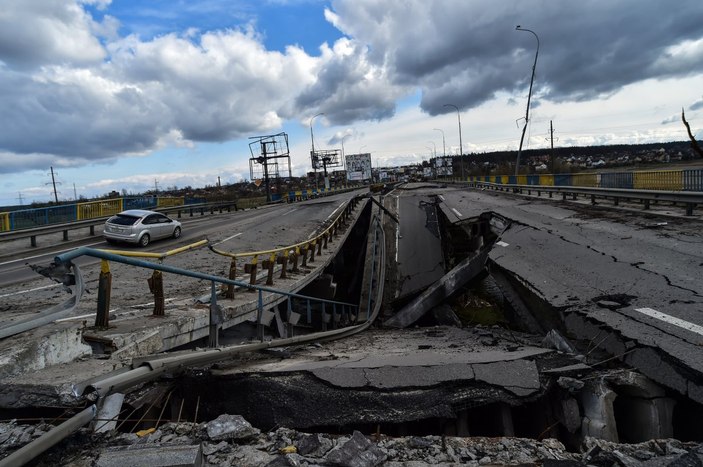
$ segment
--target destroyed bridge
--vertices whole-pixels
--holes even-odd
[[[386,187],[380,194],[359,189],[312,199],[298,198],[248,209],[210,211],[210,215],[183,215],[183,236],[143,248],[119,248],[89,236],[59,236],[15,238],[0,243],[0,412],[0,465],[65,463],[78,444],[102,441],[101,447],[82,452],[95,465],[126,465],[124,459],[157,465],[202,465],[225,452],[172,427],[185,423],[206,428],[212,443],[235,436],[215,434],[225,419],[250,431],[242,439],[281,427],[302,432],[384,436],[499,437],[557,441],[574,453],[586,442],[639,443],[662,438],[701,443],[703,435],[703,299],[701,218],[667,200],[606,202],[577,190],[558,196],[535,187],[494,190],[490,183],[458,184],[412,183]],[[300,439],[290,437],[267,456],[311,453]],[[353,439],[377,464],[396,455],[353,435]],[[125,439],[147,439],[163,429],[175,434],[136,453]],[[108,446],[105,436],[118,433],[122,441]],[[475,456],[468,451],[458,461]]]

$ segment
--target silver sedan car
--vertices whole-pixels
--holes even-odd
[[[137,244],[143,247],[147,246],[151,241],[167,237],[178,238],[181,234],[181,223],[166,216],[164,214],[152,211],[135,209],[133,210],[127,210],[109,218],[106,222],[103,233],[104,238],[108,243],[125,242]]]

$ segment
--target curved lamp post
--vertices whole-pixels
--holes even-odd
[[[463,182],[465,180],[465,176],[463,158],[463,151],[462,134],[461,129],[460,112],[457,106],[452,104],[445,104],[444,107],[452,107],[456,110],[458,119],[459,132],[460,146],[459,150],[460,156],[460,164],[461,168],[462,180]]]
[[[519,172],[519,167],[522,149],[523,144],[526,130],[528,124],[530,104],[534,78],[539,49],[540,44],[538,35],[533,31],[528,29],[522,28],[519,24],[515,27],[517,31],[524,31],[533,34],[537,41],[537,47],[534,60],[532,71],[527,103],[525,121],[523,128],[519,146],[516,164],[515,173],[516,178]]]

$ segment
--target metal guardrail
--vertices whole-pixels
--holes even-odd
[[[75,387],[76,397],[81,397],[93,403],[71,418],[11,454],[0,461],[0,467],[22,465],[26,464],[82,427],[94,420],[97,413],[97,407],[108,395],[155,379],[164,373],[177,371],[188,367],[205,365],[224,360],[238,354],[270,348],[345,338],[365,330],[377,319],[382,303],[385,268],[385,234],[377,217],[373,223],[375,228],[371,272],[369,290],[377,292],[369,295],[367,318],[364,322],[347,327],[269,341],[205,350],[196,350],[183,355],[157,356],[133,361],[130,370],[111,374],[97,379],[81,388]],[[56,265],[70,266],[72,259],[84,255],[94,256],[129,264],[142,262],[128,257],[122,257],[98,250],[82,248],[56,258]],[[262,299],[261,292],[269,289],[214,276],[190,272],[202,279],[212,280],[212,295],[216,300],[215,285],[216,281],[226,284],[230,283],[259,290],[258,306],[260,320],[262,315]],[[153,263],[142,266],[169,272],[175,272],[173,268]],[[217,311],[217,303],[211,303],[210,311],[212,324],[213,312]],[[308,297],[290,293],[287,295],[308,299]],[[327,300],[311,298],[324,303],[335,303]]]
[[[555,193],[561,193],[564,201],[570,194],[574,200],[580,195],[590,196],[592,204],[596,204],[596,198],[611,199],[616,207],[620,200],[632,200],[641,201],[645,210],[650,209],[652,201],[656,202],[661,201],[682,204],[685,209],[686,216],[692,216],[695,207],[703,202],[703,192],[681,191],[641,190],[634,189],[606,188],[567,186],[523,185],[472,181],[467,184],[471,187],[481,187],[501,191],[511,191],[521,193],[526,192],[529,196],[533,190],[540,196],[542,192],[548,193],[550,197]]]
[[[266,285],[273,285],[274,268],[276,264],[282,265],[280,278],[286,279],[288,262],[293,261],[293,273],[298,271],[298,260],[302,259],[302,267],[307,267],[307,261],[314,262],[316,254],[320,255],[323,249],[327,249],[329,244],[338,234],[340,229],[347,221],[361,198],[357,196],[348,201],[347,205],[325,229],[314,237],[305,241],[296,244],[272,249],[249,252],[229,252],[218,249],[213,246],[209,246],[210,250],[217,254],[231,258],[229,278],[234,280],[238,270],[237,259],[250,259],[243,264],[245,273],[250,274],[250,284],[255,284],[260,256],[267,258],[262,263],[262,268],[268,270]],[[234,286],[228,286],[225,294],[226,298],[234,298]]]
[[[111,216],[106,216],[59,224],[53,224],[27,229],[5,232],[0,232],[0,241],[7,241],[25,238],[30,238],[30,243],[31,247],[36,247],[37,243],[36,238],[41,235],[63,232],[63,240],[68,242],[69,238],[68,231],[86,227],[90,228],[90,237],[95,235],[94,229],[96,225],[102,225]],[[182,214],[188,213],[191,218],[198,211],[202,216],[207,210],[212,214],[216,211],[222,212],[226,209],[229,213],[233,207],[238,210],[238,205],[236,201],[229,201],[227,202],[218,202],[188,205],[181,205],[169,207],[155,208],[156,212],[171,213],[176,212],[179,219]],[[2,219],[0,216],[0,223]]]

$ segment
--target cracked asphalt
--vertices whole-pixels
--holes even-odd
[[[530,198],[505,193],[447,188],[441,190],[444,200],[440,207],[448,219],[456,223],[488,211],[497,213],[511,220],[511,224],[489,255],[489,267],[505,273],[532,296],[531,303],[540,303],[538,313],[556,315],[568,331],[576,338],[602,340],[601,347],[661,383],[703,403],[703,282],[700,277],[703,264],[703,223],[700,219],[659,215],[649,212],[585,206],[553,200]]]

